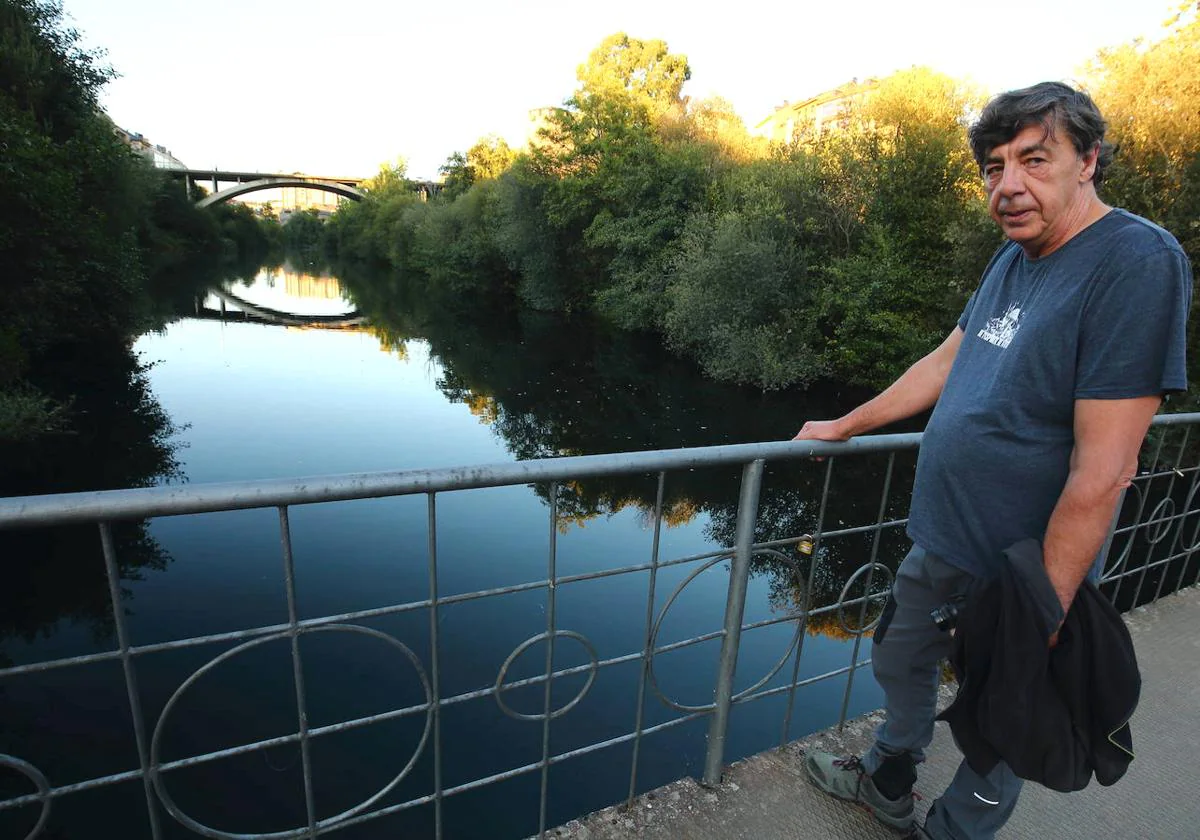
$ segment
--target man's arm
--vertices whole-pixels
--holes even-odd
[[[882,393],[838,419],[806,422],[794,439],[841,441],[905,418],[910,417],[933,406],[939,398],[964,334],[962,328],[956,327],[940,346],[915,363]]]
[[[1075,402],[1074,430],[1075,444],[1071,457],[1069,475],[1049,521],[1043,547],[1045,568],[1066,613],[1104,542],[1122,489],[1128,487],[1136,473],[1138,451],[1161,401],[1160,395],[1128,399],[1080,399]]]

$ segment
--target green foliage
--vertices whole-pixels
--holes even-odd
[[[551,220],[564,187],[554,176],[541,170],[530,157],[522,157],[498,183],[497,196],[499,212],[494,235],[497,246],[509,266],[519,277],[517,296],[522,303],[535,309],[565,311],[582,306],[587,300],[586,276],[591,268],[583,253],[582,230],[579,226],[564,228],[561,217]]]
[[[968,114],[980,102],[976,92],[926,68],[912,68],[882,80],[869,96],[845,108],[842,129],[809,144],[823,161],[836,227],[844,234],[847,250],[824,262],[825,278],[818,306],[827,343],[825,355],[827,372],[839,380],[882,388],[919,357],[937,345],[953,327],[988,255],[1000,241],[986,220],[978,173],[965,140]]]
[[[788,147],[772,149],[750,135],[730,104],[717,98],[693,103],[682,95],[691,67],[661,41],[644,41],[619,33],[604,40],[577,70],[578,86],[562,106],[548,113],[539,135],[515,161],[499,141],[487,140],[447,160],[442,200],[422,204],[407,188],[376,189],[363,206],[340,209],[331,226],[340,253],[387,261],[410,283],[446,303],[494,307],[499,300],[564,314],[589,311],[624,329],[658,333],[674,351],[696,360],[711,377],[774,390],[824,379],[874,388],[883,387],[948,334],[1001,236],[987,215],[980,178],[965,140],[968,121],[985,100],[974,87],[920,66],[856,88],[835,117],[807,126]],[[1200,104],[1197,100],[1200,34],[1194,10],[1184,10],[1162,42],[1105,52],[1096,65],[1097,95],[1127,153],[1111,173],[1107,196],[1175,231],[1197,264],[1200,235]]]
[[[407,178],[407,161],[402,157],[398,157],[394,162],[382,164],[377,174],[363,183],[360,187],[366,192],[381,196],[391,192],[401,191],[403,192],[410,191],[410,184]]]
[[[208,209],[215,220],[225,256],[232,259],[242,256],[258,262],[266,256],[273,243],[273,236],[270,230],[275,224],[258,216],[251,207],[237,202],[224,202]]]
[[[0,5],[0,88],[7,103],[27,116],[37,132],[57,142],[69,141],[96,120],[97,96],[102,86],[116,75],[111,68],[100,63],[103,53],[83,51],[78,45],[79,33],[64,25],[61,1],[5,0]]]
[[[1189,253],[1194,267],[1200,264],[1200,13],[1193,2],[1181,6],[1178,14],[1168,23],[1163,38],[1150,44],[1139,41],[1102,52],[1091,66],[1093,93],[1110,124],[1110,138],[1120,147],[1103,192],[1107,198],[1170,229]]]
[[[1110,124],[1109,138],[1118,145],[1118,153],[1102,187],[1103,197],[1165,227],[1177,237],[1190,258],[1194,275],[1200,268],[1200,12],[1194,3],[1184,3],[1167,26],[1162,38],[1150,44],[1140,41],[1101,52],[1090,68],[1092,92]],[[1200,377],[1200,319],[1192,318],[1189,324],[1189,379],[1195,383]],[[1193,390],[1176,410],[1195,410],[1199,399]]]
[[[517,156],[504,139],[493,135],[481,139],[464,154],[460,152],[453,153],[439,170],[443,176],[443,190],[445,197],[452,200],[463,194],[474,184],[480,181],[497,178],[511,167]]]
[[[642,143],[628,144],[605,157],[594,178],[600,206],[584,233],[585,243],[602,256],[607,266],[607,278],[597,293],[597,311],[629,329],[659,326],[665,313],[665,290],[672,247],[692,215],[703,208],[711,177],[703,148],[691,142],[664,144],[647,137]]]
[[[604,112],[614,117],[623,111],[626,116],[653,120],[680,104],[682,87],[692,74],[685,56],[669,53],[666,43],[660,40],[642,40],[630,37],[622,32],[607,37],[589,56],[588,60],[577,69],[578,89],[574,101],[580,111],[586,113]]]
[[[484,180],[476,184],[456,201],[430,203],[419,216],[414,233],[412,257],[409,262],[410,271],[425,277],[426,290],[444,304],[456,307],[465,306],[475,308],[511,299],[515,289],[515,279],[495,238],[496,223],[499,210],[500,188],[496,180]]]
[[[325,239],[325,226],[318,210],[312,209],[294,212],[280,230],[284,246],[290,252],[308,256],[315,256],[322,251]]]
[[[65,408],[32,387],[25,385],[7,389],[0,389],[0,441],[9,441],[24,444],[45,434],[62,430],[65,425]]]
[[[814,302],[818,289],[812,266],[826,240],[819,236],[818,218],[823,207],[819,170],[814,159],[800,155],[766,160],[730,173],[718,186],[713,212],[693,216],[670,266],[664,333],[669,345],[694,357],[709,374],[718,379],[756,385],[766,390],[815,380],[825,372]]]
[[[67,346],[125,345],[131,335],[152,326],[156,308],[149,291],[170,266],[220,248],[222,234],[239,244],[252,238],[235,210],[211,218],[189,204],[179,183],[172,183],[117,139],[112,122],[98,109],[97,93],[113,72],[78,46],[79,34],[64,25],[59,3],[36,0],[0,0],[0,219],[0,383],[9,409],[3,435],[20,436],[17,419],[24,418],[25,432],[44,430],[37,406],[52,414],[56,409],[26,396],[55,390],[37,378],[45,360]]]
[[[476,180],[475,173],[464,153],[455,151],[438,170],[443,177],[443,191],[446,197],[452,200],[466,192]]]
[[[152,275],[192,260],[219,254],[222,248],[221,233],[215,213],[198,210],[186,193],[183,184],[161,171],[140,166],[139,174],[143,181],[141,188],[146,197],[148,207],[139,227],[139,240],[148,272]]]

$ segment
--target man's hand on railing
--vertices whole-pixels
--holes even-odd
[[[804,424],[798,433],[794,436],[793,440],[817,440],[838,442],[848,440],[851,436],[840,419],[838,420],[827,420],[809,421]]]

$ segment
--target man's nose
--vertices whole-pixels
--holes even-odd
[[[1020,166],[1005,166],[1002,171],[1000,181],[996,188],[999,193],[1003,196],[1010,196],[1022,193],[1024,190],[1024,179]]]

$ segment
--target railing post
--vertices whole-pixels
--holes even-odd
[[[743,470],[735,538],[735,551],[730,573],[724,628],[715,692],[713,717],[710,722],[704,772],[702,781],[704,785],[715,786],[720,782],[724,758],[724,751],[733,694],[733,684],[736,668],[745,603],[764,462],[760,459],[746,464]]]

